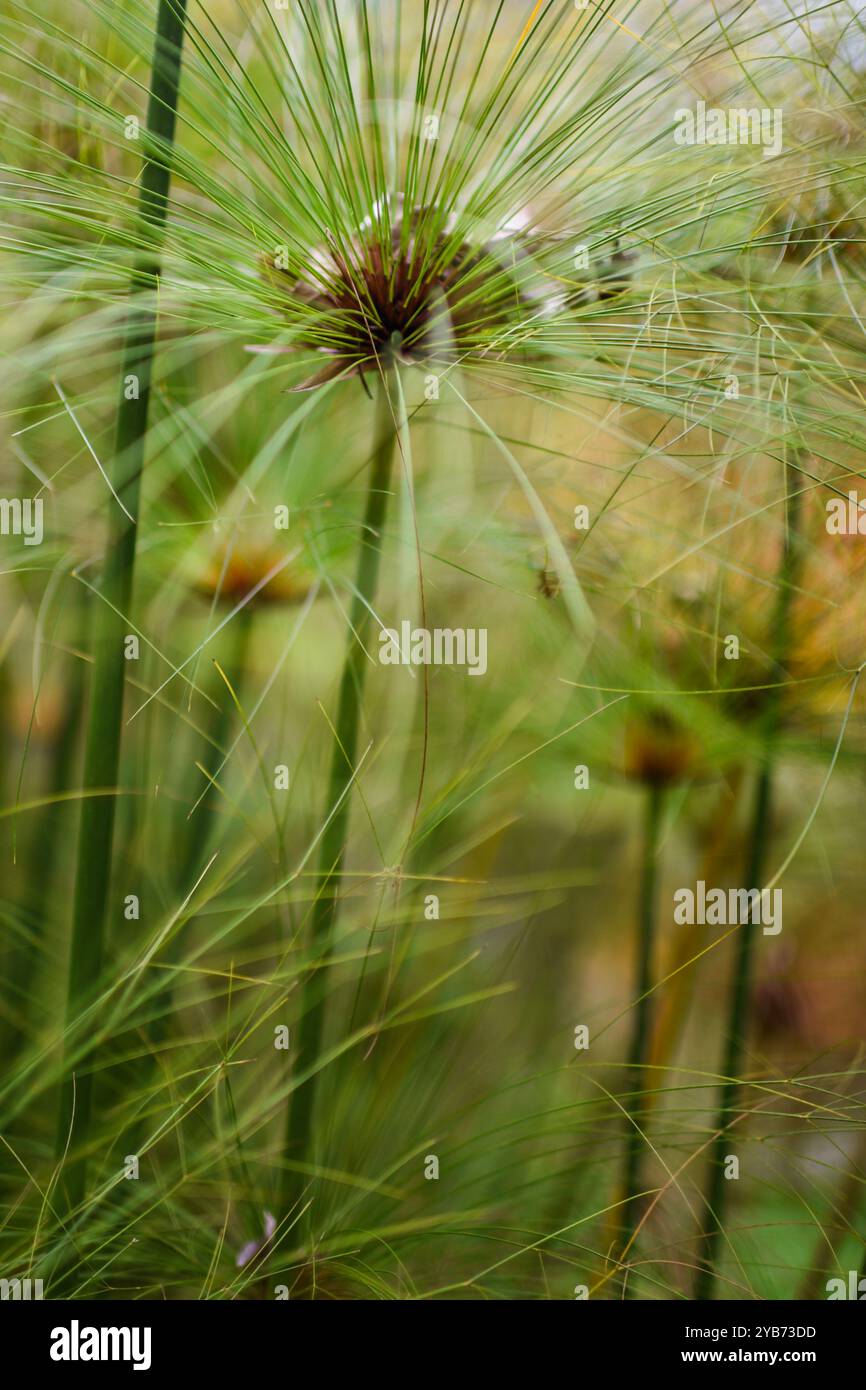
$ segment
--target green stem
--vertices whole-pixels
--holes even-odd
[[[715,1279],[715,1260],[725,1215],[727,1184],[724,1174],[726,1153],[729,1143],[727,1126],[733,1114],[739,1088],[751,985],[755,924],[751,919],[740,928],[722,1072],[724,1079],[715,1125],[718,1134],[711,1148],[709,1183],[706,1198],[709,1220],[704,1253],[705,1264],[699,1272],[695,1292],[696,1299],[703,1300],[710,1298]],[[751,829],[751,841],[746,881],[749,886],[759,886],[762,877],[768,838],[771,795],[771,767],[764,766],[757,783]]]
[[[45,847],[60,843],[65,826],[66,805],[61,798],[73,785],[80,721],[84,700],[84,661],[76,656],[64,688],[65,699],[63,717],[52,748],[50,774],[47,791],[52,800],[41,811],[33,828],[26,861],[27,895],[25,905],[29,935],[14,944],[6,963],[5,984],[12,1017],[0,1027],[0,1053],[8,1065],[26,1044],[25,1018],[34,980],[47,944],[47,926],[53,879],[52,866],[45,863]]]
[[[148,1051],[134,1062],[112,1069],[113,1094],[137,1095],[140,1101],[153,1083],[156,1060],[168,1034],[172,1016],[176,983],[175,967],[179,961],[191,925],[188,921],[175,934],[160,955],[161,965],[173,968],[166,974],[166,982],[151,1000],[152,1018],[141,1030],[146,1038]],[[179,846],[180,861],[177,872],[176,891],[181,902],[191,890],[203,867],[207,849],[214,831],[214,807],[217,795],[210,784],[191,818],[182,810],[180,821],[173,829],[174,843]],[[222,680],[215,692],[217,708],[210,712],[210,737],[205,740],[200,760],[214,778],[218,775],[237,712]],[[253,611],[248,607],[242,609],[227,631],[233,640],[229,656],[224,662],[236,693],[242,693],[253,623]],[[144,1123],[137,1117],[122,1136],[119,1151],[124,1154],[137,1151],[143,1136]]]
[[[110,464],[110,482],[117,497],[110,500],[100,597],[94,619],[91,705],[85,746],[83,790],[112,790],[117,788],[124,684],[123,639],[132,590],[141,476],[143,468],[156,323],[155,309],[135,301],[142,289],[155,288],[159,277],[158,241],[165,222],[170,176],[168,153],[173,143],[180,78],[186,0],[159,0],[147,117],[147,147],[139,200],[142,242],[151,249],[138,255],[130,288],[130,305],[121,368],[121,390],[114,451]],[[106,910],[110,881],[115,804],[112,794],[83,798],[80,824],[66,1011],[66,1033],[73,1029],[83,1009],[93,997],[101,979]],[[76,1079],[66,1078],[61,1090],[57,1153],[70,1152],[61,1177],[66,1200],[71,1210],[84,1198],[86,1179],[86,1149],[91,1107],[92,1074],[85,1070]],[[131,375],[139,379],[136,399],[126,400],[125,383]]]
[[[214,808],[218,801],[218,794],[213,785],[209,784],[196,810],[181,828],[180,841],[187,840],[180,870],[178,887],[184,895],[189,892],[203,866],[214,826]],[[214,779],[220,771],[225,750],[236,724],[237,712],[224,683],[221,679],[215,689],[218,709],[212,721],[211,736],[203,751],[202,762]],[[247,606],[240,611],[228,629],[229,637],[234,639],[227,660],[223,659],[236,694],[242,699],[244,682],[254,622],[254,610]]]
[[[705,1199],[708,1215],[703,1264],[696,1279],[695,1299],[710,1299],[715,1282],[719,1242],[724,1226],[729,1184],[724,1174],[726,1153],[730,1140],[727,1132],[737,1101],[748,1022],[756,923],[749,919],[740,928],[727,1027],[722,1086],[715,1125],[716,1138],[711,1147],[708,1185]],[[746,873],[746,887],[760,889],[769,845],[773,776],[781,717],[781,693],[778,687],[770,691],[765,712],[763,760],[755,791]],[[787,496],[785,545],[778,576],[779,584],[774,620],[774,675],[778,675],[785,665],[790,642],[790,616],[800,552],[798,537],[801,502],[799,476],[789,463],[786,469]]]
[[[377,584],[394,446],[396,437],[386,375],[378,389],[375,451],[369,483],[348,642],[339,691],[336,732],[329,779],[326,815],[338,806],[322,834],[310,939],[315,956],[321,961],[329,951],[337,917],[337,880],[343,863],[350,811],[350,796],[346,790],[355,771],[360,713],[367,662],[366,641]],[[308,975],[304,988],[297,1048],[294,1052],[295,1076],[315,1065],[320,1052],[325,1013],[327,965],[321,964]],[[288,1111],[285,1140],[286,1164],[309,1159],[318,1072],[314,1072],[293,1093]],[[304,1177],[285,1167],[281,1208],[286,1214],[294,1207],[305,1186]]]
[[[866,1130],[861,1130],[838,1196],[832,1205],[832,1212],[827,1230],[820,1224],[814,1251],[801,1286],[796,1295],[798,1301],[812,1301],[826,1296],[826,1281],[838,1268],[841,1255],[829,1238],[829,1227],[834,1226],[841,1234],[844,1243],[848,1234],[866,1228],[866,1211],[861,1210],[864,1185],[863,1169],[866,1164]],[[864,1247],[863,1266],[860,1277],[866,1272],[866,1247]],[[828,1256],[832,1258],[832,1265],[828,1269]]]
[[[204,865],[207,851],[214,829],[214,808],[217,802],[217,792],[212,784],[208,784],[200,803],[191,817],[178,828],[178,844],[186,841],[178,875],[177,890],[182,900],[192,889]],[[224,683],[221,679],[215,688],[218,707],[212,716],[211,738],[206,742],[201,761],[213,778],[217,778],[236,720],[236,710]],[[248,607],[242,609],[228,631],[234,640],[229,656],[223,659],[236,695],[242,697],[250,643],[253,629],[253,610]],[[167,984],[157,998],[156,1013],[149,1030],[149,1040],[154,1053],[167,1034],[174,990],[174,975],[169,975]],[[160,956],[164,964],[174,966],[178,962],[187,933],[186,927],[177,932]]]
[[[628,1058],[631,1116],[626,1147],[623,1191],[628,1208],[629,1225],[636,1225],[636,1210],[632,1203],[639,1190],[643,1138],[637,1127],[640,1120],[643,1096],[646,1089],[646,1059],[651,1023],[651,973],[656,921],[655,903],[658,863],[659,836],[664,796],[663,788],[656,782],[648,787],[646,797],[639,913],[638,955],[635,985],[636,1004],[633,1015],[633,1029]],[[630,1287],[627,1282],[624,1296],[628,1297]]]

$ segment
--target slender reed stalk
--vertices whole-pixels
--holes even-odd
[[[737,1100],[748,1021],[756,923],[748,919],[740,928],[726,1033],[726,1045],[722,1071],[723,1081],[715,1127],[717,1134],[711,1150],[707,1190],[705,1199],[708,1215],[703,1264],[696,1278],[695,1299],[710,1299],[716,1279],[715,1263],[724,1222],[729,1184],[724,1175],[724,1162],[729,1140],[727,1131]],[[763,758],[754,796],[746,871],[746,887],[760,889],[769,844],[773,779],[781,717],[781,692],[778,686],[769,691],[764,711]],[[787,464],[786,534],[778,576],[778,589],[774,615],[773,672],[777,675],[785,666],[790,643],[791,608],[800,559],[799,526],[801,508],[800,477],[794,466]]]
[[[846,1235],[861,1225],[866,1229],[866,1211],[862,1212],[864,1191],[864,1170],[866,1166],[866,1130],[861,1130],[850,1162],[850,1167],[842,1182],[840,1191],[833,1203],[832,1227]],[[813,1256],[797,1294],[798,1301],[812,1301],[825,1296],[826,1280],[833,1275],[839,1267],[839,1258],[827,1231],[822,1228],[816,1240]],[[862,1275],[866,1270],[866,1248],[864,1248]],[[828,1269],[828,1256],[834,1267]]]
[[[24,1018],[36,974],[46,949],[46,926],[50,911],[50,898],[55,879],[50,866],[45,863],[46,847],[57,843],[63,828],[65,806],[61,796],[72,788],[85,686],[82,659],[75,657],[70,666],[64,688],[64,711],[52,748],[47,793],[53,799],[41,811],[32,832],[25,863],[27,935],[14,943],[6,963],[5,986],[11,1016],[0,1025],[0,1054],[8,1064],[24,1048],[26,1041]]]
[[[146,125],[147,146],[139,200],[143,245],[152,248],[137,257],[130,288],[130,304],[121,369],[121,382],[134,375],[139,381],[137,398],[128,401],[122,386],[114,448],[109,477],[115,498],[110,504],[100,595],[94,618],[92,691],[85,747],[83,790],[111,790],[117,787],[124,684],[123,627],[131,599],[141,478],[143,469],[156,324],[156,311],[136,300],[140,291],[154,288],[159,277],[158,237],[165,223],[170,176],[168,153],[173,143],[180,81],[186,0],[159,0]],[[71,1029],[100,978],[111,867],[115,808],[113,795],[84,797],[81,814],[67,995],[66,1026]],[[91,1108],[92,1075],[85,1071],[61,1087],[57,1153],[70,1152],[60,1181],[70,1210],[83,1200],[86,1182],[86,1150]]]
[[[28,1032],[34,1021],[26,1016],[33,1005],[33,986],[48,946],[46,927],[49,919],[51,893],[57,871],[57,863],[46,863],[46,847],[59,843],[64,825],[63,795],[72,789],[79,742],[78,736],[84,696],[84,661],[78,655],[69,661],[65,672],[63,710],[50,748],[48,776],[45,791],[50,799],[33,818],[25,851],[21,859],[24,890],[22,906],[23,921],[3,960],[3,1016],[0,1020],[0,1055],[8,1064],[25,1048]],[[82,590],[74,596],[72,627],[76,644],[85,650],[87,646],[87,604]]]
[[[181,827],[184,850],[179,870],[178,888],[183,894],[190,890],[202,866],[214,826],[214,810],[218,795],[213,785],[209,785],[194,813]],[[211,719],[210,739],[203,750],[202,762],[211,778],[216,778],[221,771],[224,750],[230,739],[237,717],[236,711],[224,683],[220,681],[217,690],[217,708]],[[253,609],[245,606],[237,615],[229,629],[229,635],[233,640],[227,664],[235,693],[242,692],[254,622]]]
[[[638,929],[638,954],[635,984],[636,1004],[633,1015],[633,1028],[628,1057],[629,1081],[632,1096],[630,1121],[626,1144],[623,1192],[628,1208],[628,1223],[632,1228],[636,1225],[639,1214],[634,1200],[639,1190],[643,1138],[638,1128],[642,1111],[642,1101],[646,1086],[646,1066],[650,1035],[651,1013],[651,974],[656,922],[656,892],[659,838],[665,791],[659,782],[652,782],[646,790]],[[624,1296],[628,1297],[630,1285],[626,1283]]]
[[[325,814],[338,806],[325,828],[321,841],[310,944],[320,960],[329,950],[337,916],[337,879],[343,862],[350,811],[350,798],[346,791],[355,769],[359,720],[368,655],[365,642],[371,619],[371,609],[376,592],[396,433],[389,394],[389,373],[379,380],[376,416],[375,452],[371,468],[351,619],[351,629],[340,683],[336,727]],[[298,1076],[315,1063],[320,1050],[324,1024],[326,966],[321,964],[307,977],[302,1000],[302,1014],[294,1066]],[[303,1161],[309,1157],[318,1073],[313,1074],[292,1094],[287,1119],[284,1154],[288,1164]],[[286,1166],[283,1183],[283,1212],[290,1212],[303,1190],[303,1177]]]
[[[217,800],[217,793],[213,784],[208,784],[197,808],[177,829],[178,841],[183,847],[179,864],[176,888],[181,901],[191,890],[202,868],[214,828],[214,810]],[[223,762],[223,755],[236,721],[236,711],[224,683],[220,681],[216,690],[217,708],[210,713],[210,737],[205,743],[201,760],[211,778],[218,778]],[[254,622],[253,610],[245,606],[228,629],[232,644],[226,664],[236,693],[242,692]],[[155,1001],[155,1015],[149,1029],[149,1040],[153,1048],[158,1048],[168,1032],[174,989],[174,976],[169,975],[167,984]],[[178,962],[188,932],[185,928],[175,934],[162,953],[163,964],[173,966]]]
[[[157,1057],[169,1033],[173,1013],[176,975],[169,969],[166,983],[152,1001],[153,1015],[143,1031],[147,1041],[147,1051],[133,1062],[112,1069],[113,1095],[120,1093],[145,1095],[154,1078]],[[184,810],[180,824],[174,826],[175,843],[180,847],[175,886],[180,901],[192,890],[201,869],[214,829],[215,789],[209,785],[194,814],[188,818]],[[224,684],[220,682],[216,710],[209,706],[210,736],[204,742],[200,760],[213,778],[219,775],[223,760],[223,753],[232,733],[235,711]],[[254,621],[251,608],[243,608],[229,629],[232,644],[227,664],[235,690],[241,691]],[[176,933],[162,950],[160,959],[163,966],[176,967],[190,931],[188,922]],[[137,1151],[144,1127],[141,1116],[137,1116],[123,1136],[120,1148],[123,1153]]]

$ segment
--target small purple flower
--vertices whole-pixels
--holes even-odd
[[[253,1240],[246,1243],[237,1254],[236,1261],[236,1266],[241,1269],[252,1260],[264,1247],[274,1234],[276,1227],[276,1219],[269,1211],[264,1211],[263,1236],[260,1240]]]

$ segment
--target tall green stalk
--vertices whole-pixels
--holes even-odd
[[[94,615],[92,693],[85,748],[83,790],[112,792],[117,787],[124,685],[123,640],[132,591],[141,477],[143,469],[156,324],[156,310],[136,300],[142,290],[155,288],[160,270],[157,245],[165,222],[170,178],[169,151],[173,143],[180,79],[186,0],[159,0],[145,135],[147,144],[138,203],[143,245],[151,248],[137,257],[130,289],[130,305],[121,368],[121,389],[114,449],[108,470],[115,498],[110,499],[100,595]],[[110,881],[115,810],[115,796],[108,794],[83,798],[80,824],[65,1024],[69,1031],[99,985],[102,971],[106,910]],[[59,1155],[70,1148],[61,1181],[70,1210],[84,1198],[86,1179],[86,1147],[91,1111],[92,1075],[86,1071],[65,1081],[61,1091],[57,1146]],[[139,379],[136,399],[127,400],[124,384],[131,375]]]
[[[178,832],[178,842],[184,846],[176,885],[182,896],[191,890],[204,863],[205,856],[214,827],[214,810],[218,796],[213,784],[209,782],[191,818],[185,816]],[[237,712],[224,682],[220,680],[216,688],[217,709],[210,714],[210,736],[203,750],[201,760],[211,778],[217,778],[222,768],[225,750],[237,720]],[[248,605],[239,611],[226,631],[230,645],[227,657],[223,658],[235,692],[241,699],[254,623],[254,610]]]
[[[719,1240],[724,1227],[729,1181],[723,1174],[729,1141],[727,1129],[736,1107],[748,1021],[756,928],[753,919],[740,926],[726,1035],[727,1039],[722,1074],[724,1078],[715,1125],[717,1135],[711,1150],[706,1203],[708,1220],[703,1263],[696,1280],[695,1299],[710,1299],[715,1282]],[[746,887],[760,889],[769,845],[773,779],[781,717],[781,691],[778,684],[768,692],[764,718],[762,766],[755,789],[746,872]],[[779,585],[774,615],[773,668],[776,677],[784,667],[789,652],[791,607],[800,557],[799,524],[801,508],[800,477],[790,463],[786,469],[787,496],[785,545],[778,575]]]
[[[840,1255],[831,1238],[831,1232],[839,1232],[842,1240],[847,1239],[848,1233],[866,1229],[866,1211],[863,1200],[864,1190],[863,1170],[866,1165],[866,1129],[861,1129],[838,1193],[831,1203],[832,1217],[826,1230],[822,1225],[816,1238],[814,1251],[796,1296],[798,1301],[812,1301],[826,1296],[826,1280],[835,1274],[840,1265]],[[860,1276],[866,1275],[866,1246]]]
[[[189,819],[184,813],[182,823],[176,829],[177,843],[182,847],[175,890],[181,901],[191,892],[204,865],[207,849],[214,831],[214,811],[217,795],[214,785],[209,782],[193,815]],[[236,710],[224,683],[220,681],[216,693],[217,708],[206,716],[210,721],[210,735],[202,751],[201,760],[212,779],[219,776],[236,718]],[[242,696],[249,649],[254,623],[254,611],[248,605],[239,612],[227,631],[232,641],[228,656],[223,658],[236,695]],[[164,988],[156,998],[154,1017],[147,1030],[152,1051],[151,1060],[168,1033],[174,990],[174,977],[171,973]],[[180,959],[188,927],[176,932],[161,954],[163,964],[174,967]]]
[[[84,661],[76,656],[70,664],[64,688],[65,699],[63,715],[51,749],[49,779],[46,791],[50,799],[36,818],[26,856],[24,880],[27,886],[25,904],[27,936],[14,942],[5,962],[4,986],[10,1017],[0,1023],[0,1054],[7,1065],[24,1049],[26,1041],[24,1018],[34,981],[46,948],[46,926],[50,910],[49,903],[54,880],[52,866],[45,863],[45,847],[57,843],[64,829],[66,806],[62,798],[73,785],[81,715],[84,701]],[[84,603],[79,626],[84,627]]]
[[[348,642],[339,691],[336,730],[325,811],[327,815],[339,803],[322,835],[311,927],[311,944],[314,955],[320,959],[328,954],[337,917],[338,878],[343,863],[350,812],[350,797],[346,790],[355,770],[359,721],[368,656],[365,648],[377,584],[396,433],[388,389],[388,373],[379,383],[376,416],[375,452],[370,474]],[[302,1013],[294,1059],[295,1074],[301,1074],[316,1062],[321,1047],[326,1003],[326,966],[320,965],[307,976],[301,1005]],[[309,1155],[318,1073],[314,1073],[293,1092],[288,1111],[285,1139],[286,1163],[304,1161]],[[303,1191],[304,1179],[287,1166],[284,1172],[282,1210],[289,1213]]]
[[[626,1146],[623,1191],[628,1207],[628,1220],[631,1228],[637,1224],[634,1199],[639,1190],[643,1138],[637,1127],[646,1085],[646,1064],[651,1024],[651,974],[656,922],[656,892],[659,840],[664,793],[661,783],[653,782],[647,787],[646,795],[639,908],[638,955],[635,984],[636,1004],[633,1016],[633,1028],[628,1058],[631,1095],[631,1119]],[[628,1282],[625,1288],[625,1297],[629,1294]]]
[[[147,1050],[133,1061],[112,1069],[112,1093],[144,1097],[153,1082],[157,1058],[169,1032],[174,1002],[176,976],[173,969],[166,974],[166,982],[152,1000],[152,1019],[141,1029],[146,1039]],[[190,893],[203,867],[206,853],[214,828],[215,790],[209,784],[191,819],[182,807],[172,833],[179,855],[176,874],[175,889],[180,902]],[[201,761],[213,778],[218,776],[234,724],[235,709],[221,680],[216,693],[216,709],[208,705],[205,716],[210,722],[209,736],[203,742]],[[245,606],[227,630],[232,641],[228,659],[224,658],[235,692],[241,693],[253,623],[253,610]],[[175,967],[180,960],[191,924],[185,923],[160,952],[162,966]],[[123,1135],[118,1150],[124,1154],[137,1151],[145,1128],[142,1118],[137,1116]]]

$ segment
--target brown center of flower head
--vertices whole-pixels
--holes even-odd
[[[442,361],[474,352],[503,353],[514,343],[507,329],[545,319],[588,298],[583,287],[563,289],[563,282],[544,268],[556,239],[544,239],[523,214],[473,241],[461,231],[453,214],[445,218],[430,204],[405,212],[402,196],[379,200],[348,243],[339,247],[334,239],[314,253],[309,271],[299,278],[279,266],[273,257],[266,258],[267,278],[287,295],[287,312],[297,325],[296,345],[328,354],[328,364],[295,389],[308,389],[334,378],[363,372],[391,352],[405,362]],[[606,275],[596,291],[600,299],[624,287]],[[625,257],[615,252],[614,265]]]
[[[684,779],[694,768],[697,750],[693,739],[687,731],[681,728],[659,711],[630,722],[626,728],[625,768],[627,776],[652,786],[668,786]]]
[[[222,603],[233,606],[246,600],[253,607],[301,601],[310,590],[312,577],[294,565],[286,565],[282,552],[261,546],[243,546],[236,544],[220,551],[210,559],[203,571],[196,578],[195,587],[202,596],[218,599]]]
[[[524,249],[511,265],[505,263],[506,237],[500,236],[474,247],[454,232],[452,218],[443,223],[432,206],[417,207],[405,217],[401,198],[380,201],[349,243],[340,247],[334,241],[315,253],[310,273],[296,279],[269,258],[266,267],[276,283],[290,294],[294,310],[300,312],[297,344],[327,353],[331,362],[304,386],[310,386],[337,376],[361,372],[390,350],[406,361],[416,362],[449,352],[490,347],[492,330],[504,326],[520,306],[531,302],[531,262]]]

